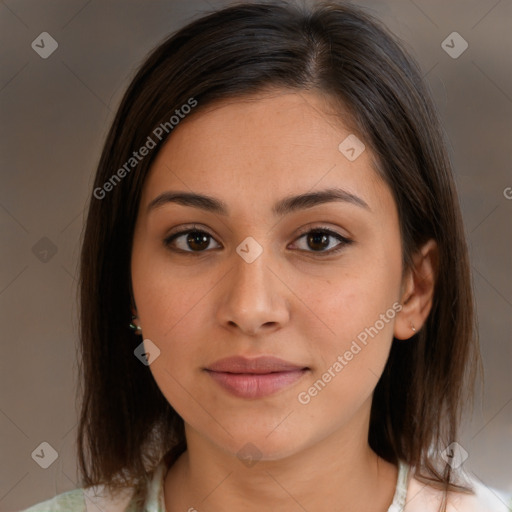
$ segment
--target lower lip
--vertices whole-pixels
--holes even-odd
[[[218,372],[207,370],[208,374],[225,389],[234,395],[241,398],[261,398],[272,394],[298,381],[309,370],[305,369],[299,370],[287,371],[264,374],[241,374],[222,372]]]

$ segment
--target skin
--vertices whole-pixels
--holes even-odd
[[[437,245],[431,240],[414,256],[415,268],[403,273],[398,214],[391,192],[372,166],[373,156],[368,148],[352,163],[337,148],[352,131],[319,93],[276,91],[220,103],[182,121],[159,153],[144,184],[134,237],[132,257],[132,278],[137,318],[145,339],[150,339],[161,351],[149,368],[166,398],[184,420],[188,449],[166,473],[164,491],[167,511],[277,510],[284,512],[326,510],[384,512],[392,503],[398,469],[377,456],[367,443],[372,394],[385,365],[394,336],[405,341],[421,328],[431,308]],[[219,386],[202,368],[232,354],[249,357],[272,355],[311,369],[299,381],[272,395],[257,399],[236,398]],[[351,345],[352,341],[398,301],[403,309],[305,406],[297,400]],[[339,187],[361,198],[369,208],[348,202],[328,202],[275,217],[271,207],[283,198],[331,187]],[[148,211],[149,203],[164,191],[185,191],[213,196],[228,205],[228,216],[170,202]],[[334,236],[320,249],[298,230],[327,228],[353,241],[338,252],[324,255],[340,243]],[[192,228],[191,224],[211,235],[204,245],[187,245],[186,235],[174,240],[175,253],[163,242],[170,233]],[[264,249],[261,255],[249,264],[235,250],[250,235]],[[258,447],[259,459],[248,468],[236,453],[249,442]]]

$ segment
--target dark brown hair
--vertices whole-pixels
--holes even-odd
[[[427,239],[435,239],[440,250],[433,306],[425,325],[409,342],[394,339],[387,364],[374,392],[368,442],[376,453],[394,464],[400,459],[416,467],[416,477],[447,490],[453,484],[449,465],[440,468],[436,461],[441,451],[457,437],[462,402],[470,395],[479,362],[467,250],[451,168],[438,118],[418,67],[399,42],[381,24],[360,9],[348,4],[323,3],[310,7],[275,4],[237,4],[197,19],[167,39],[150,54],[135,76],[123,98],[106,141],[95,178],[94,189],[101,189],[160,125],[169,121],[170,115],[193,98],[198,106],[188,115],[199,116],[202,108],[225,99],[252,95],[271,88],[319,92],[349,112],[355,128],[376,159],[375,166],[392,191],[399,213],[404,269],[410,268],[412,255]],[[113,490],[124,483],[142,487],[160,458],[171,450],[177,455],[186,449],[183,422],[159,390],[148,367],[142,365],[132,352],[142,340],[129,329],[131,298],[130,262],[133,233],[142,188],[153,160],[167,137],[155,138],[156,147],[103,195],[94,194],[89,207],[81,258],[81,415],[78,433],[78,455],[84,486],[105,484]]]

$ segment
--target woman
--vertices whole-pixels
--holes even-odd
[[[386,30],[364,12],[344,4],[323,4],[307,9],[287,5],[241,4],[210,14],[181,29],[150,54],[127,90],[107,139],[96,176],[83,243],[81,269],[82,409],[78,440],[83,486],[27,510],[85,510],[94,504],[102,510],[193,511],[244,510],[336,510],[380,512],[508,510],[505,499],[462,472],[467,453],[457,441],[461,405],[469,398],[479,362],[467,252],[452,174],[435,111],[416,64]]]

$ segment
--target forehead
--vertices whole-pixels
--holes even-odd
[[[341,186],[350,193],[368,198],[367,202],[382,201],[377,196],[382,195],[386,186],[374,169],[373,156],[367,148],[353,161],[340,148],[340,142],[361,140],[350,127],[349,120],[322,95],[310,92],[286,92],[282,91],[222,101],[198,111],[184,120],[176,127],[156,158],[144,185],[142,203],[147,204],[158,194],[167,189],[199,192],[223,198],[229,203],[239,201],[241,205],[249,199],[261,202],[315,189]],[[361,151],[362,145],[355,149]]]

